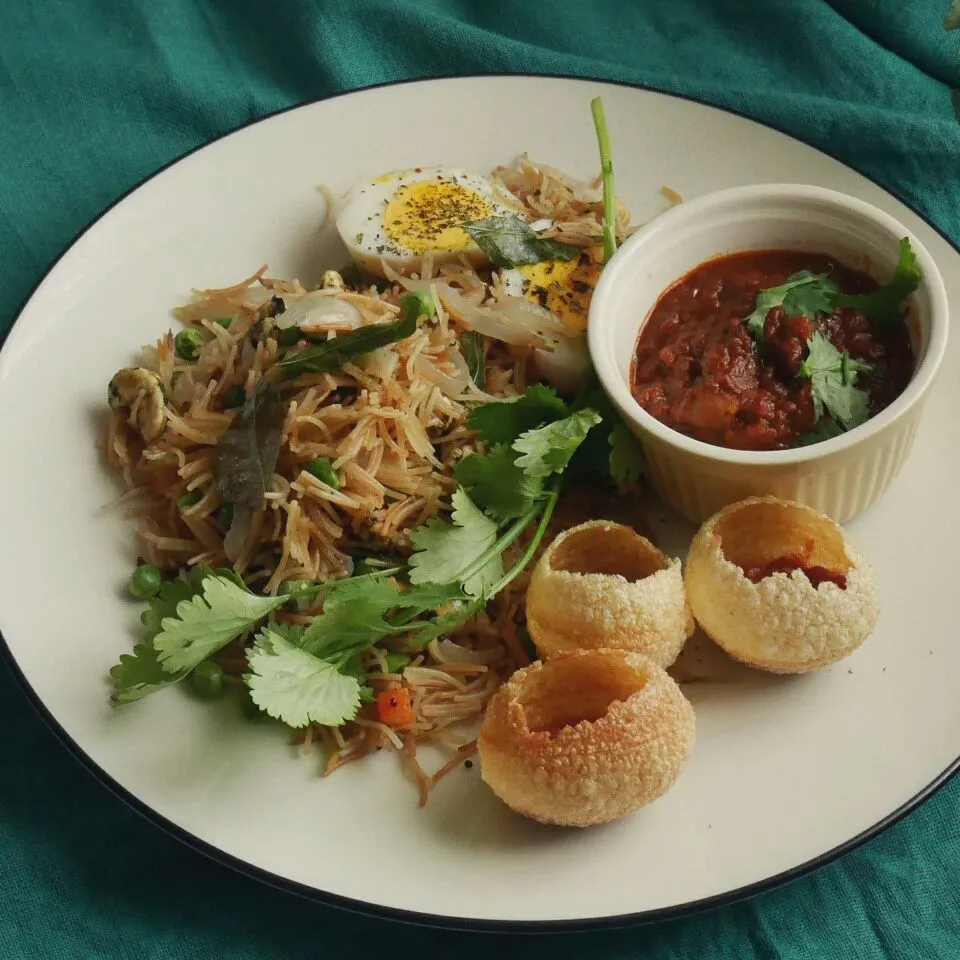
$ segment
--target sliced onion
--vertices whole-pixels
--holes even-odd
[[[465,361],[462,369],[458,369],[456,375],[449,375],[440,370],[430,358],[421,353],[414,360],[415,369],[424,379],[438,387],[442,393],[451,398],[462,396],[467,389],[470,381],[469,373]],[[459,356],[458,352],[454,351],[452,356]]]
[[[429,648],[432,655],[440,662],[480,664],[489,664],[498,659],[502,653],[501,649],[473,650],[446,639],[430,641]]]
[[[362,316],[354,305],[327,292],[314,291],[296,299],[289,308],[275,318],[276,326],[283,330],[297,325],[306,332],[318,332],[330,330],[354,330],[363,324]]]
[[[479,333],[513,345],[538,346],[556,341],[568,331],[565,325],[550,311],[522,297],[506,295],[491,303],[478,305],[449,284],[436,281],[415,280],[399,275],[382,261],[386,277],[410,291],[436,293],[450,313],[459,321]]]
[[[173,381],[172,392],[172,397],[178,409],[183,409],[187,407],[193,399],[194,393],[194,386],[192,378],[189,371],[182,371],[176,375]]]
[[[585,336],[560,338],[551,348],[542,348],[534,351],[534,357],[539,371],[559,393],[567,395],[575,394],[580,386],[582,378],[589,365],[589,354]]]
[[[546,334],[551,332],[566,335],[569,331],[565,324],[549,310],[521,296],[504,294],[496,301],[496,305],[503,315],[514,322],[522,325],[527,324],[533,326],[539,333]]]
[[[530,229],[537,233],[548,229],[553,226],[554,220],[549,218],[544,218],[535,221],[529,224]]]
[[[363,367],[366,372],[385,381],[393,379],[396,370],[400,359],[397,353],[389,347],[381,347],[366,355],[363,361]]]
[[[240,302],[244,305],[253,308],[259,308],[272,298],[274,293],[271,289],[257,285],[259,286],[252,286],[243,291],[239,298]]]

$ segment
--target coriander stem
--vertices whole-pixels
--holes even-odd
[[[462,583],[468,580],[483,569],[494,557],[500,555],[516,540],[535,518],[540,507],[539,503],[521,516],[508,528],[506,532],[469,565],[457,573],[456,579]]]
[[[524,570],[538,548],[543,538],[557,503],[560,491],[559,485],[550,492],[543,509],[538,526],[532,538],[520,560],[497,582],[486,598],[488,600],[507,586]]]
[[[614,189],[614,177],[610,137],[601,98],[597,97],[590,103],[599,147],[603,188],[603,228],[604,262],[608,260],[616,253],[617,246],[615,225],[616,221],[616,201]]]
[[[544,505],[537,528],[523,555],[511,569],[505,573],[490,591],[470,601],[460,609],[457,622],[450,625],[448,633],[468,620],[482,610],[493,597],[507,586],[526,568],[542,541],[558,500],[559,492],[559,485],[549,493]],[[526,528],[536,509],[524,515],[521,531]],[[511,540],[516,539],[515,535]]]

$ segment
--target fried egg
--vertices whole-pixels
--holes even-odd
[[[337,229],[357,266],[372,274],[383,275],[381,260],[397,271],[406,274],[420,271],[424,255],[429,252],[436,264],[464,255],[476,266],[487,266],[488,259],[462,228],[464,222],[516,212],[498,199],[490,182],[463,169],[435,166],[394,171],[357,185],[344,197],[337,219]]]
[[[504,292],[514,296],[522,296],[548,309],[572,331],[582,333],[586,328],[588,310],[593,291],[599,277],[601,266],[599,259],[594,259],[594,250],[585,250],[581,255],[570,260],[550,260],[535,264],[520,266],[502,271],[502,281]]]

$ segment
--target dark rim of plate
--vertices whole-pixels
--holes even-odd
[[[889,828],[931,796],[960,770],[960,756],[916,795],[868,829],[823,854],[773,876],[724,893],[670,907],[606,917],[565,920],[489,920],[438,915],[383,906],[323,891],[269,872],[210,845],[153,810],[100,768],[60,725],[27,680],[0,631],[0,654],[27,698],[59,741],[101,784],[160,829],[214,861],[271,886],[316,902],[367,916],[438,928],[491,933],[551,933],[615,928],[675,919],[756,896],[810,873],[852,851]],[[244,129],[290,111],[324,101],[388,87],[466,79],[512,78],[554,79],[643,90],[702,105],[773,130],[851,167],[834,154],[810,144],[789,132],[736,109],[712,103],[704,99],[643,84],[553,73],[489,73],[414,77],[374,84],[299,102],[244,123],[197,146],[176,157],[130,187],[80,230],[53,260],[19,306],[8,330],[0,336],[0,350],[38,288],[79,240],[108,213],[138,189],[184,159],[214,143]],[[909,202],[871,177],[860,174],[902,203],[943,238],[959,254],[960,248],[932,221],[914,208]]]

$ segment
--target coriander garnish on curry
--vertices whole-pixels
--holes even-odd
[[[828,439],[858,426],[896,399],[908,384],[914,368],[913,350],[903,315],[903,302],[916,288],[921,277],[908,240],[903,239],[894,277],[885,285],[827,255],[787,250],[758,250],[717,257],[696,267],[662,294],[641,331],[631,372],[632,395],[647,412],[673,429],[709,444],[754,451],[779,450]]]

